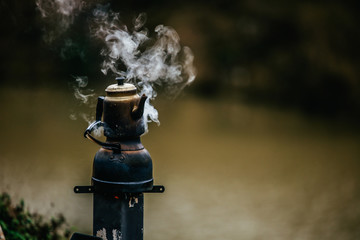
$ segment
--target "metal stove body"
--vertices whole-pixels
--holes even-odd
[[[75,193],[93,193],[93,236],[76,233],[73,233],[72,240],[86,239],[127,240],[143,240],[143,232],[144,193],[149,192],[162,192],[165,190],[164,186],[153,186],[153,173],[152,160],[148,152],[141,143],[140,136],[145,132],[145,128],[143,115],[145,102],[147,98],[144,94],[141,98],[136,92],[135,86],[131,84],[125,83],[123,78],[117,78],[118,83],[111,85],[106,88],[106,97],[99,97],[96,112],[96,121],[89,126],[85,131],[84,136],[101,146],[95,156],[93,164],[92,186],[74,186]],[[104,129],[105,142],[99,140],[91,134],[101,127]]]

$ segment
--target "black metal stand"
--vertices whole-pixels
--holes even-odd
[[[93,239],[114,240],[143,240],[144,192],[164,192],[164,186],[153,186],[153,169],[151,156],[141,143],[140,137],[145,131],[145,127],[143,115],[144,108],[147,97],[137,95],[135,86],[131,84],[124,84],[124,78],[117,78],[118,84],[109,85],[106,89],[107,97],[99,97],[96,112],[96,121],[90,125],[85,131],[84,136],[102,147],[95,154],[93,165],[92,186],[78,186],[74,187],[74,193],[93,193],[93,236],[76,233],[72,236],[71,240],[89,240]],[[106,142],[101,141],[92,136],[91,132],[103,126]]]
[[[122,239],[143,240],[143,223],[144,201],[144,197],[142,193],[133,194],[125,193],[114,196],[101,194],[94,194],[94,209],[93,216],[94,220],[93,225],[93,235],[106,239],[120,240]]]
[[[117,240],[143,240],[143,233],[144,197],[144,193],[122,193],[117,194],[100,192],[96,192],[94,186],[74,186],[74,193],[94,193],[93,219],[93,236],[77,233],[73,234],[70,240]],[[161,193],[165,191],[165,187],[161,185],[155,185],[151,190],[143,192],[146,193]]]

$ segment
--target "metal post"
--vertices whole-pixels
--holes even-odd
[[[144,197],[142,193],[136,193],[134,194],[126,193],[115,195],[95,194],[94,195],[94,210],[93,215],[94,219],[93,226],[93,235],[106,239],[121,240],[125,239],[138,240],[143,240],[143,215]]]

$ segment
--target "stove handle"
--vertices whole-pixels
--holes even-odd
[[[89,127],[85,130],[84,135],[84,137],[92,141],[97,144],[106,149],[117,151],[121,151],[121,146],[119,143],[115,143],[103,142],[97,139],[91,135],[91,134],[93,130],[104,126],[104,123],[100,121],[96,121],[89,125]]]
[[[103,142],[97,139],[91,135],[92,131],[100,127],[104,127],[104,123],[101,121],[103,112],[103,108],[104,98],[105,97],[101,96],[97,98],[99,99],[98,100],[96,108],[96,121],[89,125],[87,129],[86,129],[84,133],[84,137],[94,142],[104,148],[107,149],[118,151],[122,150],[121,149],[121,147],[119,143],[113,143]]]

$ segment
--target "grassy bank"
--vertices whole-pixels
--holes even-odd
[[[11,197],[6,193],[2,193],[0,196],[0,224],[6,238],[12,240],[55,240],[68,239],[70,235],[70,231],[63,215],[59,215],[50,219],[45,219],[42,215],[35,213],[31,213],[26,210],[24,201],[22,200],[17,204],[14,205],[11,200]]]

